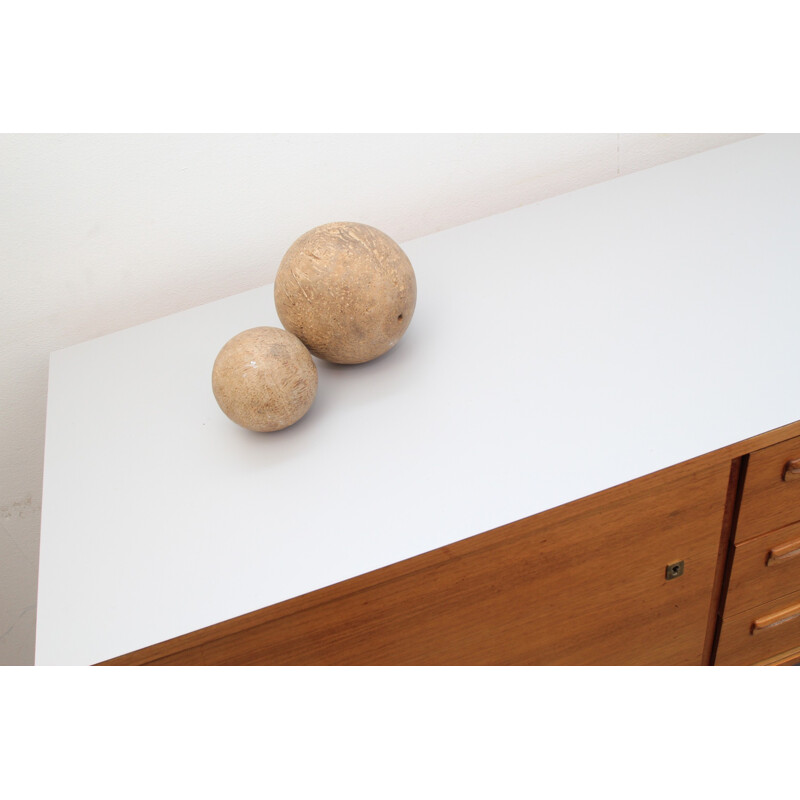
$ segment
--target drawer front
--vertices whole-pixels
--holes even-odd
[[[800,666],[800,648],[796,648],[791,651],[782,654],[777,657],[771,657],[771,658],[759,663],[759,665],[768,666]]]
[[[723,619],[715,661],[716,665],[750,665],[767,661],[800,646],[800,591],[732,616]]]
[[[750,454],[735,535],[736,543],[777,529],[795,522],[800,522],[800,436]]]
[[[733,615],[796,591],[800,591],[800,524],[794,524],[736,545],[724,611],[725,617]]]

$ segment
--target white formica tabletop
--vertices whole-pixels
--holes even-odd
[[[402,244],[418,275],[418,304],[408,332],[392,352],[364,366],[342,367],[320,362],[316,404],[302,421],[280,433],[258,434],[239,428],[221,413],[210,390],[211,367],[220,348],[233,334],[258,325],[279,325],[270,285],[53,353],[50,364],[36,648],[36,663],[89,665],[337,582],[522,518],[800,419],[797,316],[800,305],[800,135],[766,135],[743,141]]]

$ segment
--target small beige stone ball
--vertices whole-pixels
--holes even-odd
[[[317,227],[299,237],[286,252],[277,271],[274,287],[275,304],[281,323],[301,340],[315,356],[340,364],[355,364],[370,361],[390,350],[402,337],[409,325],[415,308],[417,291],[414,271],[406,254],[388,235],[368,225],[350,222],[336,222]]]
[[[222,347],[214,363],[212,373],[212,389],[220,408],[234,422],[250,430],[262,432],[278,431],[295,423],[309,410],[315,397],[318,383],[317,369],[307,349],[299,339],[287,331],[273,327],[257,327],[237,334]]]

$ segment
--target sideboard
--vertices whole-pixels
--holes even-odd
[[[740,142],[402,244],[417,272],[419,303],[407,335],[393,351],[370,364],[344,368],[320,362],[318,399],[304,420],[277,434],[255,434],[236,427],[217,409],[210,391],[210,367],[221,345],[241,329],[278,323],[269,285],[56,352],[50,362],[36,659],[41,664],[788,664],[800,661],[800,374],[793,332],[800,282],[800,136],[768,135]]]

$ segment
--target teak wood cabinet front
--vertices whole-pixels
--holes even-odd
[[[102,663],[107,664],[201,665],[410,664],[636,665],[787,664],[800,660],[800,423],[794,424],[542,513],[343,582]]]

